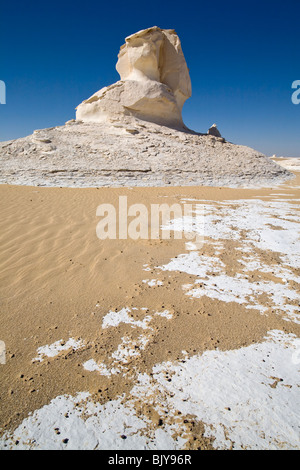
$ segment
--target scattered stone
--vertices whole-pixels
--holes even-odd
[[[218,129],[216,125],[217,124],[213,124],[209,129],[208,131],[208,135],[211,135],[217,137],[222,137],[221,134]]]

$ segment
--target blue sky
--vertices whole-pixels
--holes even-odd
[[[125,37],[139,30],[156,25],[162,28],[174,28],[180,37],[192,80],[192,97],[184,104],[183,115],[185,125],[199,132],[205,132],[215,122],[222,133],[229,141],[250,146],[268,155],[300,156],[300,106],[292,103],[292,82],[300,79],[300,0],[181,1],[97,1],[91,0],[13,1],[1,3],[0,14],[0,42],[1,48],[0,79],[6,82],[6,105],[0,105],[0,141],[7,140],[31,134],[33,130],[62,124],[75,117],[75,106],[101,88],[118,80],[119,76],[115,68],[118,53]]]

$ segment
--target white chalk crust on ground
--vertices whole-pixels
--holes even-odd
[[[166,409],[171,420],[180,411],[183,415],[193,415],[205,424],[205,435],[214,439],[214,448],[222,449],[299,449],[299,436],[300,400],[297,380],[299,372],[299,357],[300,341],[294,335],[275,330],[270,332],[262,343],[230,351],[207,351],[202,354],[186,358],[184,362],[168,362],[159,364],[153,368],[153,375],[141,374],[138,379],[129,396],[123,396],[102,405],[92,401],[89,393],[80,393],[75,396],[59,396],[24,420],[11,436],[8,432],[0,439],[0,449],[130,449],[182,449],[186,441],[184,431],[174,419],[172,425],[167,423],[159,429],[154,430],[146,416],[137,417],[135,413],[135,400],[147,403],[155,398],[156,410],[163,416]],[[166,377],[166,371],[173,378],[170,382]],[[180,433],[181,437],[175,437],[176,432]]]

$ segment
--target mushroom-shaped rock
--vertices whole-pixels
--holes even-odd
[[[191,81],[179,38],[174,30],[161,29],[155,26],[138,32],[126,38],[125,43],[121,48],[118,57],[116,68],[120,75],[121,80],[110,86],[103,88],[88,99],[82,102],[77,108],[76,119],[84,121],[101,122],[114,117],[120,119],[124,116],[130,116],[164,125],[182,128],[184,126],[181,113],[184,102],[191,96]]]

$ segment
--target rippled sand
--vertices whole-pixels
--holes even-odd
[[[1,339],[6,345],[6,364],[1,365],[1,433],[0,448],[115,449],[160,449],[299,448],[299,368],[300,358],[299,273],[300,263],[299,224],[300,176],[274,189],[235,189],[206,187],[86,189],[1,186],[1,265]],[[119,195],[128,195],[128,204],[192,203],[196,210],[204,212],[204,244],[198,247],[186,239],[130,240],[99,240],[96,235],[98,204],[111,203],[117,207]],[[192,220],[176,219],[164,228],[181,232]],[[201,232],[203,226],[193,224],[193,230]]]

